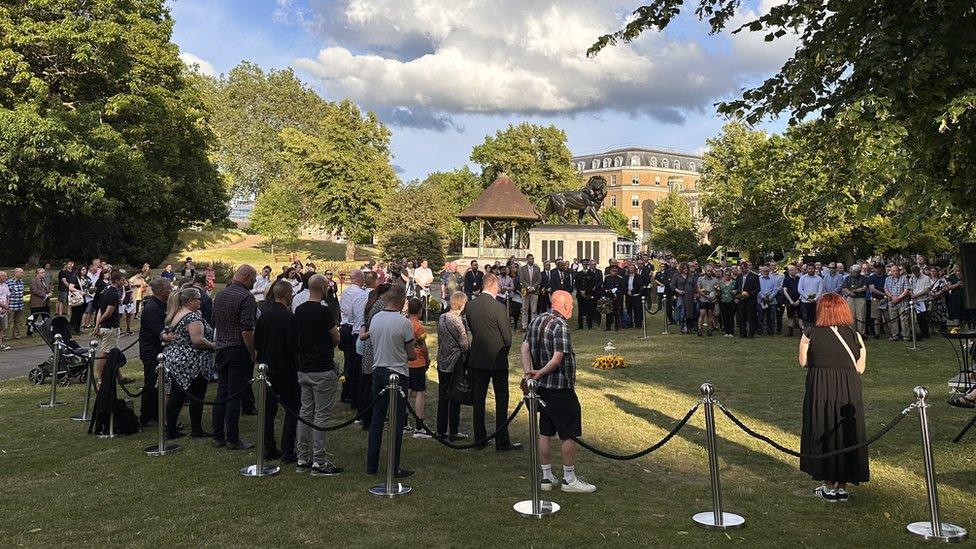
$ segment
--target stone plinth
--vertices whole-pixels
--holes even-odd
[[[607,226],[587,225],[538,225],[529,230],[529,250],[535,257],[537,262],[553,261],[560,257],[565,260],[580,259],[590,259],[596,261],[599,266],[614,257],[617,234]]]

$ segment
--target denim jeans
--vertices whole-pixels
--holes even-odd
[[[389,394],[378,400],[374,406],[368,436],[368,443],[366,469],[366,474],[375,474],[379,468],[379,461],[385,421],[387,417],[389,402]],[[398,393],[396,400],[396,419],[395,432],[392,425],[393,440],[387,442],[395,444],[394,474],[399,468],[403,430],[406,423],[406,398]],[[396,373],[389,369],[380,367],[373,370],[372,375],[372,399],[376,398],[388,384],[390,375]],[[407,376],[398,373],[400,385],[406,392]]]
[[[320,427],[325,427],[332,416],[339,386],[338,376],[335,369],[323,372],[298,372],[298,381],[301,391],[301,406],[300,417],[304,420],[312,423]],[[303,423],[299,423],[296,448],[298,460],[304,462],[312,461],[317,464],[323,464],[328,461],[326,456],[325,431],[312,429]],[[310,450],[309,439],[312,438],[314,448]]]

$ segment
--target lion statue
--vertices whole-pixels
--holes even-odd
[[[571,210],[577,210],[577,223],[581,224],[588,213],[598,225],[603,224],[598,212],[607,193],[607,182],[603,176],[594,176],[589,179],[584,187],[578,191],[566,191],[552,193],[546,196],[546,206],[542,217],[556,216],[565,223],[568,223],[567,212]]]

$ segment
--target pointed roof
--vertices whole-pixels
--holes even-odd
[[[477,219],[520,220],[540,221],[540,217],[535,208],[505,173],[501,172],[492,184],[487,188],[466,208],[457,217],[462,220],[467,221]]]

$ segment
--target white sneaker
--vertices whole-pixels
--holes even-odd
[[[418,430],[417,429],[412,436],[412,438],[417,439],[428,439],[432,438],[430,435],[423,431]]]
[[[596,486],[595,486],[584,481],[581,477],[577,476],[573,481],[568,483],[564,478],[562,481],[560,487],[562,492],[581,493],[591,493],[596,491]]]
[[[540,483],[541,490],[545,492],[551,491],[553,486],[556,482],[555,479],[547,479],[543,478]]]

